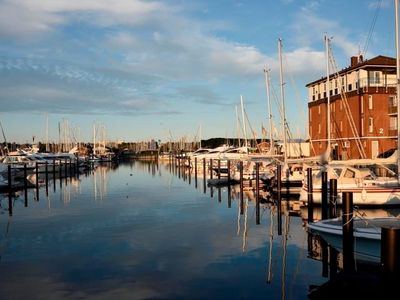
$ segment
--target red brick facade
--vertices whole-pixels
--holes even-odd
[[[352,65],[348,68],[329,76],[330,81],[329,88],[330,93],[331,133],[330,139],[333,153],[336,159],[373,158],[382,153],[397,146],[397,108],[395,79],[396,75],[396,59],[387,57],[380,56],[364,61],[358,58],[352,58]],[[309,93],[308,111],[309,117],[309,131],[311,155],[320,155],[327,150],[328,143],[327,104],[328,100],[327,93],[327,76],[307,85]]]

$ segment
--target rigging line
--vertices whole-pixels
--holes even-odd
[[[301,103],[301,99],[299,90],[297,86],[292,73],[289,67],[287,57],[284,52],[283,54],[283,58],[284,58],[286,74],[288,74],[295,93],[295,101],[296,99],[300,107],[304,107],[304,103]],[[306,123],[306,119],[305,117],[304,110],[301,110],[300,116],[299,117],[299,121],[303,120],[305,124]]]
[[[376,6],[376,7],[371,23],[366,39],[364,47],[362,52],[365,56],[367,52],[367,51],[370,41],[372,38],[372,36],[376,23],[380,10],[382,2],[382,0],[379,0]]]

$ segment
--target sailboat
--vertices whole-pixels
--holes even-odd
[[[292,160],[289,163],[288,156],[288,151],[287,134],[288,126],[286,118],[285,107],[284,85],[283,76],[282,51],[282,41],[280,38],[278,41],[279,69],[280,71],[280,89],[281,105],[281,109],[283,128],[284,151],[283,160],[283,166],[281,176],[281,180],[285,188],[284,193],[285,191],[287,196],[293,195],[294,196],[298,196],[302,188],[303,184],[304,177],[302,164],[298,164],[299,160]],[[276,186],[272,190],[276,192]],[[282,194],[285,195],[285,193]]]

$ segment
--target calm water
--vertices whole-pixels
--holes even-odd
[[[91,173],[74,179],[50,181],[47,193],[45,187],[40,187],[38,199],[35,189],[29,190],[26,208],[24,192],[14,198],[12,216],[8,212],[8,197],[1,199],[0,232],[1,241],[0,248],[0,299],[246,299],[266,298],[271,299],[307,299],[310,287],[328,282],[328,278],[322,276],[322,261],[309,257],[308,240],[301,217],[289,214],[284,210],[279,224],[277,209],[269,204],[262,204],[260,210],[260,225],[256,224],[257,219],[256,206],[252,193],[245,194],[242,207],[238,191],[233,188],[211,189],[203,186],[203,177],[196,181],[170,169],[168,165],[132,162],[111,166],[100,166]]]

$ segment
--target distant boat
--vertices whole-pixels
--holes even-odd
[[[379,262],[381,255],[381,227],[400,228],[400,218],[394,217],[377,217],[375,218],[353,217],[353,229],[355,253],[356,257],[363,260],[374,262]],[[319,235],[330,245],[340,251],[342,250],[343,239],[342,238],[343,232],[342,217],[337,218],[328,219],[310,223],[307,226],[309,231]]]

